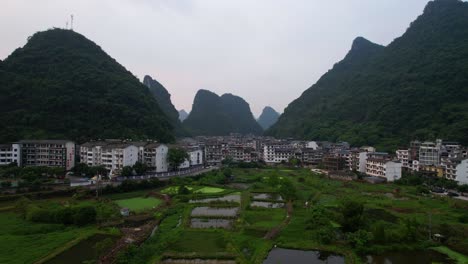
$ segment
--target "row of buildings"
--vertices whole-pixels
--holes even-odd
[[[89,166],[102,166],[109,170],[111,175],[118,175],[124,166],[132,166],[139,162],[143,163],[149,167],[154,173],[167,172],[169,168],[168,158],[167,160],[169,145],[152,142],[138,142],[115,140],[93,141],[78,145],[71,141],[63,140],[23,140],[15,143],[0,145],[0,165],[16,164],[18,166],[36,166],[59,167],[63,168],[68,171],[72,169],[78,162],[86,164]],[[204,161],[203,152],[200,148],[192,146],[176,146],[186,150],[188,157],[178,168],[181,169],[203,165]]]
[[[0,144],[0,165],[15,163],[19,166],[43,166],[62,167],[68,170],[72,169],[78,161],[91,166],[103,166],[109,170],[111,174],[118,175],[123,167],[134,165],[137,161],[145,164],[155,173],[166,172],[170,169],[167,158],[169,148],[176,147],[185,149],[189,157],[178,167],[182,169],[197,166],[208,166],[221,164],[223,160],[229,159],[238,162],[250,162],[263,161],[269,165],[279,164],[295,160],[306,166],[320,166],[329,171],[352,171],[392,181],[401,178],[402,171],[418,172],[424,174],[445,178],[468,184],[468,165],[467,148],[457,143],[440,140],[432,141],[411,141],[408,148],[400,148],[393,154],[382,152],[378,152],[372,147],[353,148],[347,142],[304,141],[277,139],[270,137],[248,136],[233,134],[229,136],[217,137],[198,137],[181,139],[175,146],[149,141],[131,141],[113,140],[93,141],[78,145],[71,141],[61,140],[24,140],[10,144]]]
[[[443,140],[438,139],[435,141],[411,141],[409,148],[399,148],[396,152],[397,159],[401,161],[404,169],[410,171],[418,172],[438,177],[442,177],[462,183],[468,184],[468,149],[456,142],[443,141]]]

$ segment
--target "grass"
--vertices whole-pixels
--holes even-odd
[[[154,208],[158,206],[162,203],[162,200],[152,197],[143,198],[141,197],[136,197],[134,198],[124,199],[114,201],[122,208],[127,208],[135,212],[139,212],[147,210]]]
[[[66,226],[55,224],[41,224],[29,222],[22,219],[12,213],[0,213],[0,263],[20,264],[27,263],[33,263],[45,257],[50,253],[60,248],[64,245],[81,237],[86,237],[96,232],[96,228],[92,227],[79,228],[72,226]]]
[[[211,255],[220,252],[226,252],[227,243],[225,240],[222,232],[208,231],[184,231],[176,242],[169,247],[171,251],[187,253],[195,252],[199,254],[206,254]]]
[[[430,248],[438,252],[446,255],[450,258],[456,261],[460,264],[468,264],[468,257],[452,250],[447,247],[443,246],[438,246],[440,247],[436,247]]]
[[[196,192],[194,193],[211,194],[220,193],[225,191],[225,189],[214,187],[208,187],[206,186],[194,191]]]
[[[167,194],[174,195],[178,193],[179,187],[180,186],[169,186],[171,187],[167,187],[160,191],[163,194]],[[185,186],[188,190],[193,190],[193,187]]]
[[[243,215],[247,225],[250,227],[255,228],[266,229],[270,229],[279,225],[284,219],[286,214],[284,209],[263,209],[259,210],[246,210]]]

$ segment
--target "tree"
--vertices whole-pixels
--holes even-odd
[[[167,159],[170,166],[173,170],[176,170],[185,160],[189,158],[188,154],[187,153],[184,149],[180,148],[171,148],[168,150],[168,154]]]
[[[124,166],[122,169],[121,174],[119,175],[126,177],[134,175],[133,171],[134,173],[134,171],[132,167],[130,166]]]
[[[145,164],[141,162],[136,162],[133,166],[133,168],[137,175],[141,175],[145,174],[148,170],[148,166]]]
[[[4,181],[2,182],[1,183],[1,187],[4,188],[10,188],[12,185],[10,181]]]
[[[360,202],[353,200],[345,200],[341,202],[339,210],[341,214],[341,222],[342,228],[344,232],[354,232],[358,230],[363,226],[363,222],[364,204]]]
[[[84,206],[86,207],[81,207],[76,209],[73,216],[73,221],[75,225],[83,226],[89,224],[94,223],[96,220],[97,213],[95,208],[91,206]]]
[[[296,189],[291,181],[287,180],[288,179],[283,179],[281,182],[279,189],[279,192],[285,199],[290,200],[294,200],[296,197]]]

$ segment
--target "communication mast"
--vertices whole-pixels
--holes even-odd
[[[73,22],[74,16],[72,13],[71,18],[71,28],[70,28],[73,32]]]

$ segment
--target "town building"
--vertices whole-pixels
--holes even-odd
[[[144,149],[143,160],[140,160],[146,165],[153,171],[158,173],[163,172],[167,172],[169,168],[168,159],[167,161],[168,153],[169,149],[167,145],[158,143],[150,143],[146,145],[145,144]]]
[[[16,143],[18,147],[18,152],[21,152],[21,160],[19,165],[24,166],[37,166],[60,167],[64,168],[66,170],[71,170],[75,165],[75,143],[67,140],[22,140]]]
[[[456,168],[456,172],[455,181],[456,181],[460,184],[468,184],[468,159],[463,159],[465,160],[461,160],[459,164],[458,164]]]
[[[368,153],[368,156],[366,166],[366,174],[370,176],[386,178],[390,182],[401,178],[402,163],[398,161],[393,161],[388,153],[382,152],[376,152],[372,153]]]
[[[80,161],[90,166],[102,166],[109,170],[111,175],[116,175],[120,173],[122,168],[126,166],[133,166],[139,159],[139,148],[133,144],[116,140],[109,140],[105,141],[94,141],[85,143],[80,146]]]
[[[344,170],[346,166],[346,160],[345,158],[333,155],[327,155],[323,157],[322,164],[325,170],[335,171]]]
[[[410,151],[409,149],[405,149],[401,148],[396,151],[396,158],[402,163],[402,167],[405,168],[409,168],[410,156]]]
[[[5,165],[16,164],[16,166],[21,166],[21,149],[19,144],[15,143],[11,144],[0,144],[0,166]]]
[[[419,161],[420,165],[425,166],[436,166],[440,164],[441,145],[442,141],[440,140],[435,141],[437,142],[430,142],[428,141],[421,143],[419,150]]]
[[[188,157],[179,167],[179,169],[183,169],[193,167],[198,167],[203,165],[204,164],[203,155],[203,150],[199,147],[193,146],[189,146],[191,147],[183,147],[183,148],[187,153]]]

